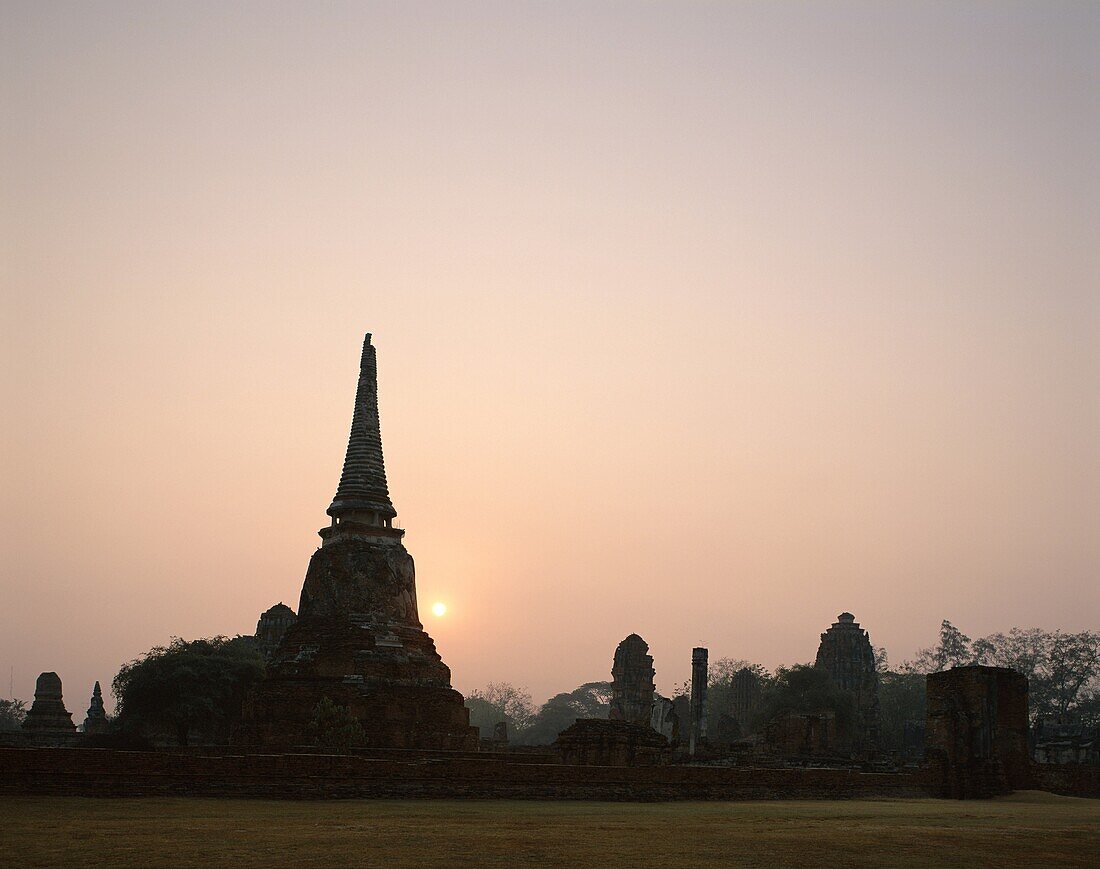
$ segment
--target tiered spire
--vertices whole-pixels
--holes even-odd
[[[377,371],[376,352],[369,332],[365,337],[348,447],[338,490],[327,513],[335,519],[354,518],[388,526],[397,513],[390,500],[385,472],[380,433],[377,387]]]
[[[108,728],[108,723],[105,712],[100,683],[96,681],[94,686],[90,704],[83,727],[85,734],[91,734],[105,732]]]

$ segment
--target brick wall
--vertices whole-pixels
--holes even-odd
[[[921,777],[911,774],[879,774],[831,769],[766,769],[698,767],[585,767],[444,754],[396,759],[373,757],[298,754],[250,755],[136,752],[90,749],[7,749],[0,749],[0,792],[12,794],[66,794],[96,796],[184,795],[289,798],[488,798],[624,800],[643,801],[687,799],[840,799],[877,796],[898,797],[926,795]]]

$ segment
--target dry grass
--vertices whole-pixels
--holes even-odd
[[[878,800],[831,802],[658,803],[654,804],[552,802],[364,801],[300,802],[255,800],[175,799],[0,798],[0,862],[14,866],[94,865],[191,866],[228,865],[245,866],[560,865],[687,866],[713,864],[752,866],[1100,866],[1100,802],[1029,792],[993,801]]]

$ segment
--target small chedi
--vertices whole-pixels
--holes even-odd
[[[23,731],[37,743],[62,743],[70,739],[76,732],[76,726],[72,720],[72,714],[64,707],[61,678],[54,672],[43,672],[37,679],[33,704],[27,713],[22,725]]]
[[[612,696],[609,715],[611,720],[650,725],[655,693],[653,658],[648,654],[649,646],[638,634],[631,634],[622,641],[615,650],[612,672]]]
[[[852,734],[839,734],[839,739],[848,744],[853,753],[866,755],[873,753],[878,743],[880,722],[880,712],[878,692],[878,680],[873,649],[867,632],[860,627],[851,613],[845,612],[837,616],[837,621],[821,636],[815,666],[826,671],[836,686],[850,695],[854,701],[855,720]]]
[[[280,602],[264,612],[259,618],[255,634],[255,641],[256,647],[266,662],[270,662],[279,646],[288,628],[297,621],[297,616],[291,608],[284,603]]]
[[[988,797],[1032,786],[1028,749],[1028,680],[1023,674],[1008,668],[981,666],[965,666],[930,674],[926,682],[925,758],[933,796],[967,799]]]
[[[109,726],[105,711],[100,683],[96,680],[83,726],[83,733],[92,735],[106,732]]]
[[[418,617],[413,560],[401,542],[405,532],[393,524],[397,514],[391,502],[384,467],[378,411],[376,350],[368,333],[364,342],[349,443],[337,492],[327,512],[332,522],[319,532],[323,544],[312,556],[303,584],[297,620],[289,626],[268,665],[268,673],[245,703],[244,718],[233,739],[236,744],[267,749],[289,748],[311,744],[314,711],[324,697],[345,708],[359,720],[368,747],[444,749],[477,749],[477,730],[471,727],[462,696],[451,687],[450,674]]]

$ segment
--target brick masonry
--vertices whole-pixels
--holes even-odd
[[[922,777],[912,774],[881,774],[832,769],[770,769],[687,766],[643,767],[570,766],[548,763],[539,756],[532,762],[506,755],[477,756],[471,753],[421,753],[401,757],[291,754],[211,754],[73,749],[0,749],[0,793],[30,795],[263,797],[272,798],[440,798],[647,801],[672,800],[838,799],[866,797],[925,797]]]

